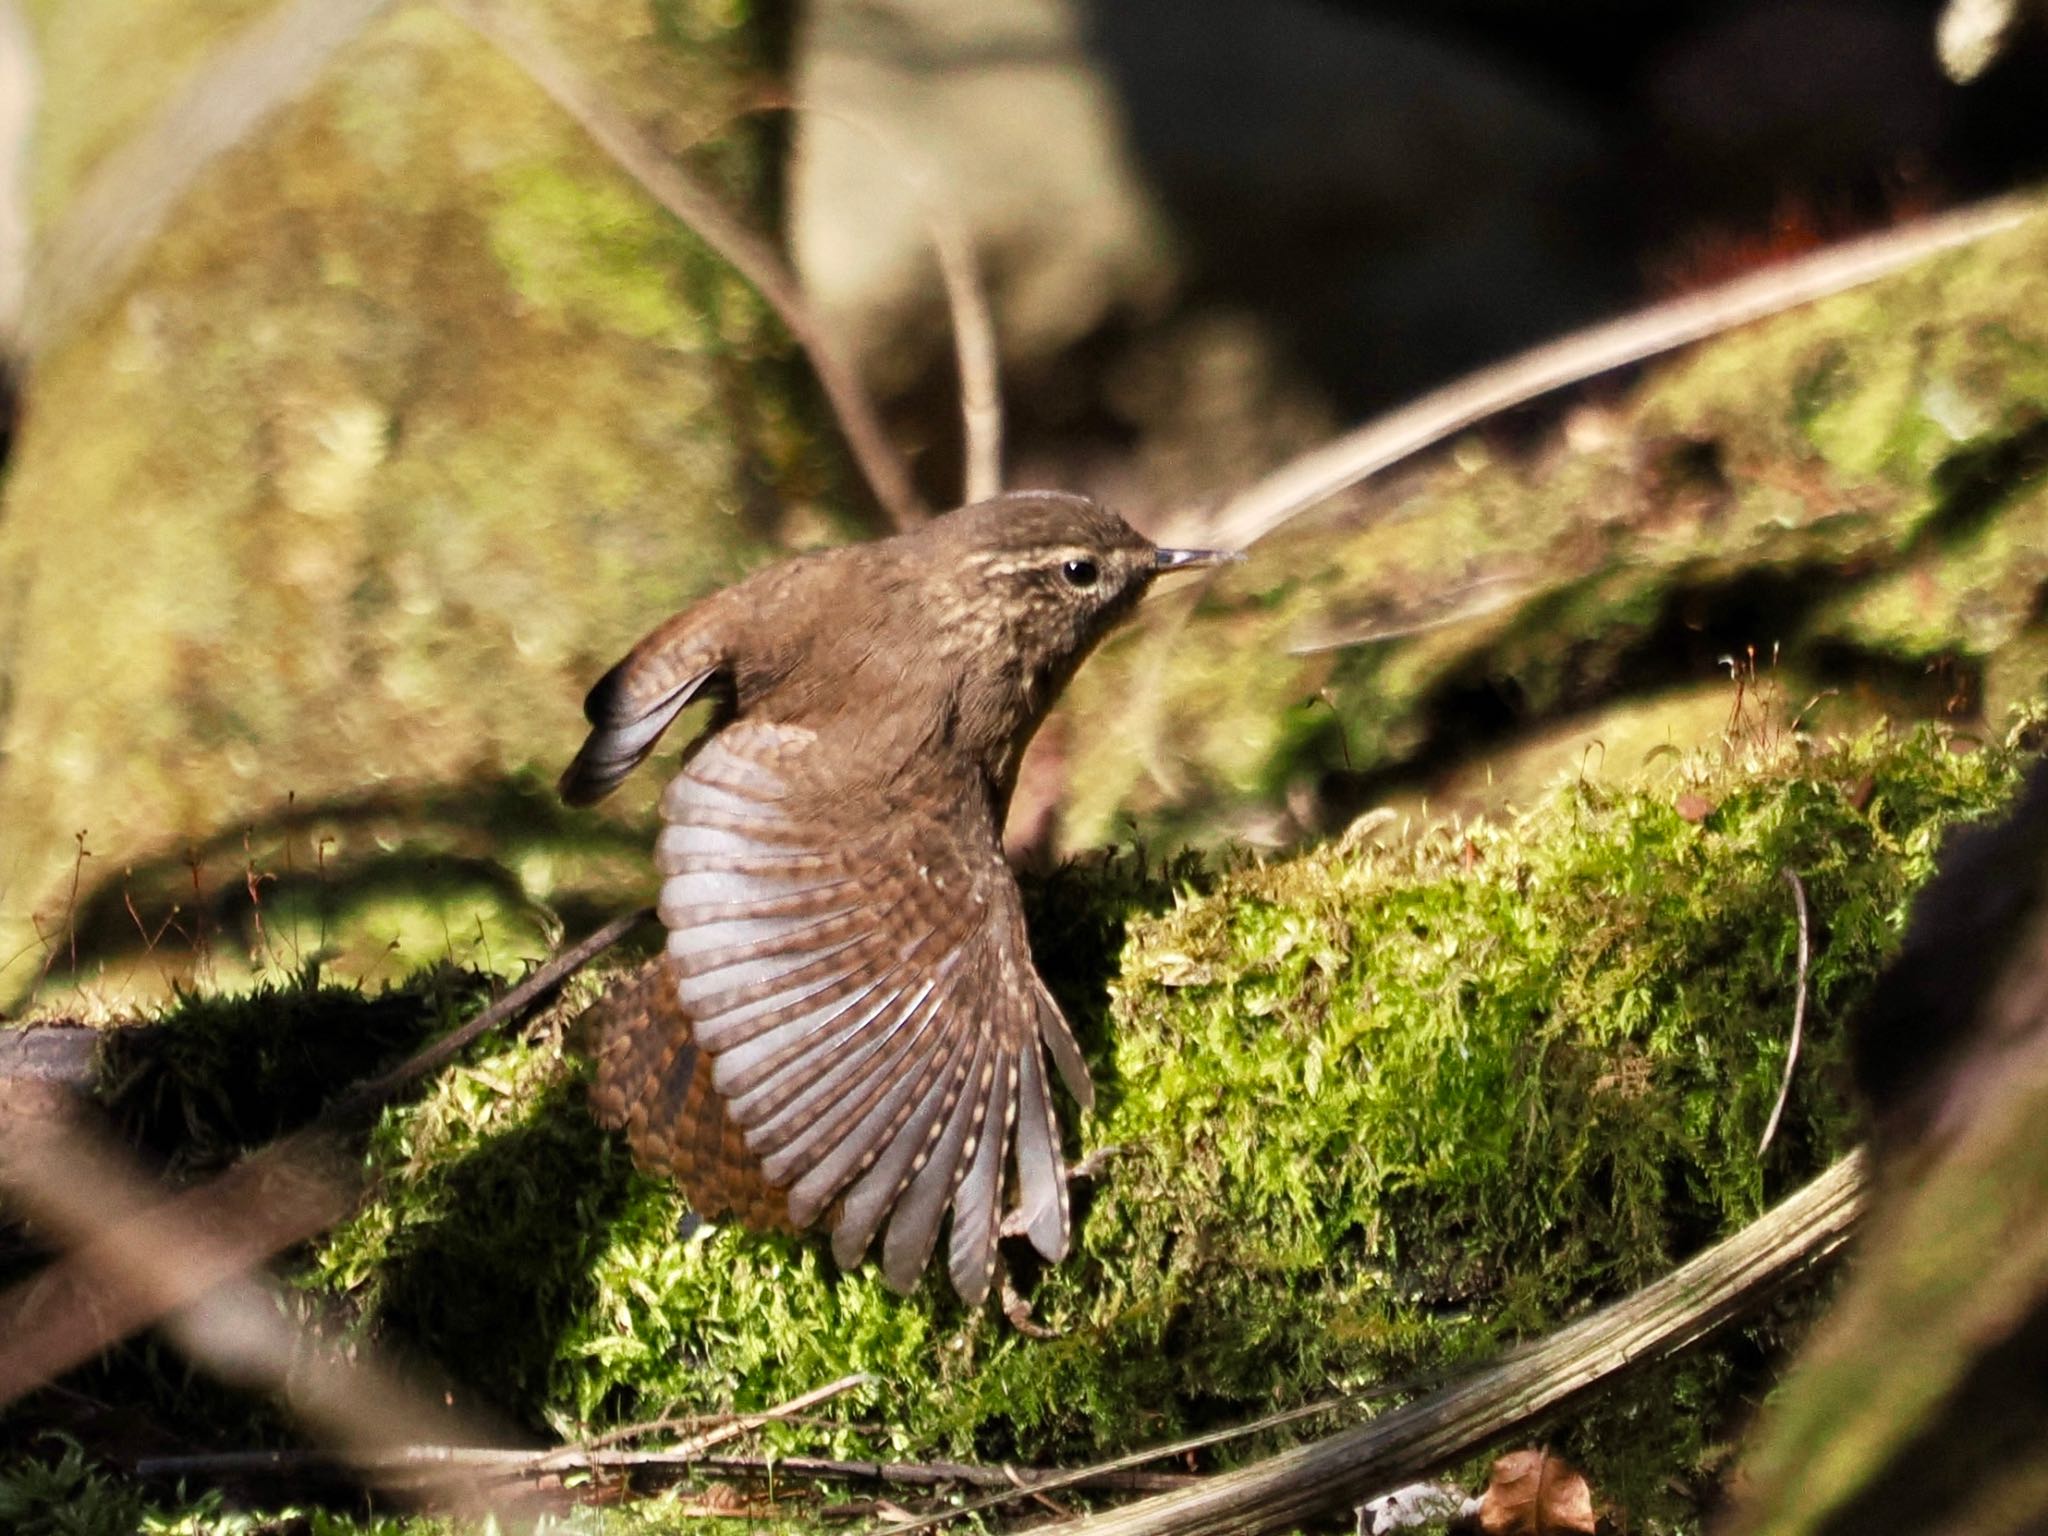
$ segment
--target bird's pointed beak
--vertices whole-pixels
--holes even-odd
[[[1158,548],[1155,555],[1155,569],[1160,572],[1205,568],[1245,561],[1244,552],[1204,549]]]

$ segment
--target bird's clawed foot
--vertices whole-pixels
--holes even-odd
[[[1119,1143],[1096,1148],[1077,1162],[1068,1166],[1066,1174],[1069,1183],[1079,1180],[1092,1181],[1098,1179],[1102,1171],[1111,1161],[1128,1153],[1132,1149]]]
[[[1059,1336],[1058,1331],[1036,1322],[1031,1301],[1017,1291],[1005,1270],[1001,1277],[1000,1302],[1004,1317],[1017,1332],[1034,1339],[1048,1340]]]
[[[1031,1302],[1015,1289],[1005,1266],[1000,1268],[1000,1302],[1005,1319],[1020,1333],[1035,1339],[1051,1339],[1059,1336],[1058,1332],[1035,1321]],[[1130,1150],[1122,1145],[1111,1145],[1096,1149],[1075,1163],[1066,1166],[1064,1176],[1068,1183],[1096,1180],[1108,1162]],[[999,1227],[999,1235],[1004,1238],[1028,1237],[1027,1225],[1023,1211],[1012,1211],[1005,1215]]]

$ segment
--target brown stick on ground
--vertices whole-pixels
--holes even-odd
[[[355,1186],[337,1158],[338,1133],[387,1103],[400,1089],[447,1061],[480,1035],[514,1017],[652,914],[643,910],[615,920],[556,955],[468,1023],[430,1044],[399,1066],[344,1093],[309,1125],[253,1154],[208,1183],[168,1197],[120,1160],[107,1164],[117,1184],[96,1195],[83,1168],[66,1173],[84,1204],[69,1215],[57,1210],[59,1237],[90,1216],[96,1223],[86,1237],[62,1239],[69,1252],[0,1296],[0,1407],[95,1354],[109,1344],[205,1297],[210,1288],[260,1267],[278,1252],[327,1228],[354,1207]],[[27,1074],[0,1078],[0,1132],[0,1178],[39,1220],[46,1216],[39,1202],[55,1198],[41,1176],[51,1154],[26,1139],[38,1124],[66,1113],[70,1095]],[[148,1254],[182,1253],[183,1263],[150,1269]],[[140,1254],[147,1272],[134,1284],[119,1280]]]
[[[1152,1536],[1285,1530],[1351,1509],[1373,1495],[1429,1475],[1496,1442],[1518,1435],[1612,1386],[1626,1374],[1669,1358],[1718,1327],[1758,1306],[1845,1243],[1864,1206],[1865,1157],[1855,1152],[1779,1206],[1658,1282],[1515,1353],[1498,1363],[1360,1426],[1179,1491],[1075,1522],[1037,1527],[1042,1536],[1086,1531],[1089,1536]]]
[[[953,1462],[897,1462],[792,1456],[752,1457],[707,1455],[691,1451],[598,1451],[534,1454],[432,1444],[396,1448],[379,1459],[375,1467],[383,1477],[421,1476],[460,1467],[478,1476],[533,1476],[538,1463],[549,1474],[572,1470],[651,1470],[792,1481],[835,1481],[913,1487],[963,1486],[986,1489],[1010,1489],[1020,1497],[1054,1487],[1136,1492],[1181,1488],[1200,1480],[1189,1474],[1137,1471],[1121,1468],[1074,1472]],[[140,1458],[134,1464],[135,1475],[148,1478],[309,1477],[338,1468],[341,1459],[324,1452],[249,1451]]]

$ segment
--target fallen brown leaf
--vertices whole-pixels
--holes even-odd
[[[1485,1536],[1556,1536],[1562,1532],[1593,1536],[1595,1520],[1590,1489],[1583,1476],[1568,1463],[1540,1449],[1524,1449],[1496,1459],[1479,1505],[1478,1526]]]

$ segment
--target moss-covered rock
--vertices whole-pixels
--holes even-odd
[[[1280,842],[1330,830],[1392,794],[1429,793],[1471,809],[1503,802],[1476,789],[1487,777],[1526,784],[1519,753],[1532,732],[1604,737],[1609,723],[1714,680],[1722,657],[1776,659],[1785,694],[1821,697],[1813,721],[1844,730],[1890,714],[1981,723],[2043,687],[2048,479],[2048,216],[1849,294],[1727,333],[1647,368],[1628,385],[1601,384],[1552,427],[1474,432],[1410,470],[1349,494],[1258,544],[1252,561],[1216,575],[1198,598],[1169,598],[1076,680],[1062,750],[1071,787],[1063,833],[1070,849],[1097,845],[1125,818],[1208,841],[1220,833]],[[1181,498],[1214,499],[1217,486],[1174,486]]]
[[[493,846],[519,771],[564,760],[576,743],[579,693],[644,627],[779,550],[846,532],[844,484],[787,341],[745,284],[637,189],[521,71],[442,9],[399,6],[345,48],[314,88],[205,174],[135,270],[37,360],[0,517],[0,1007],[79,956],[116,993],[191,974],[177,929],[212,923],[214,982],[265,964],[244,875],[321,875],[331,943],[360,975],[407,968],[479,938],[504,965],[546,942],[556,872]],[[157,0],[144,7],[39,7],[37,41],[47,63],[36,203],[48,223],[106,155],[251,9]],[[565,53],[665,148],[680,153],[727,125],[763,44],[744,7],[686,1],[623,7],[559,0],[544,17]],[[729,127],[691,166],[744,205],[768,180],[756,144]],[[457,875],[460,901],[353,884],[393,849]],[[554,848],[603,852],[601,823],[540,816]],[[592,878],[586,899],[621,900],[622,883]]]
[[[578,1059],[562,1047],[573,1000],[521,1037],[485,1047],[380,1121],[366,1148],[372,1193],[356,1217],[317,1244],[297,1273],[304,1298],[446,1370],[460,1398],[559,1436],[670,1413],[762,1407],[856,1370],[875,1380],[820,1411],[831,1419],[767,1431],[785,1451],[1075,1461],[1373,1383],[1430,1378],[1631,1289],[1748,1219],[1853,1143],[1858,1127],[1843,1090],[1842,1022],[1879,970],[1947,826],[1995,811],[2017,777],[2019,754],[1926,732],[1824,743],[1760,729],[1736,733],[1727,752],[1658,762],[1646,783],[1573,776],[1520,816],[1405,827],[1371,821],[1329,848],[1280,862],[1150,864],[1130,853],[1069,867],[1033,888],[1034,942],[1091,1055],[1101,1094],[1073,1149],[1120,1148],[1083,1199],[1077,1250],[1063,1265],[1019,1272],[1049,1340],[963,1310],[938,1280],[899,1300],[868,1270],[840,1274],[817,1242],[692,1225],[674,1188],[640,1175],[583,1112]],[[1603,1492],[1652,1520],[1685,1515],[1670,1480],[1699,1472],[1752,1406],[1766,1361],[1795,1311],[1628,1394],[1564,1436]],[[220,1064],[201,1042],[235,1028],[235,1060],[334,1062],[334,1046],[258,1049],[249,1032],[341,1028],[324,993],[180,1005],[165,1020],[155,1089],[130,1068],[123,1103],[248,1140],[247,1089],[194,1091]],[[1797,916],[1784,870],[1799,875],[1813,919],[1807,1036],[1784,1123],[1766,1154],[1756,1146],[1779,1086],[1797,985]],[[447,985],[361,1003],[365,1053],[446,1016]]]

